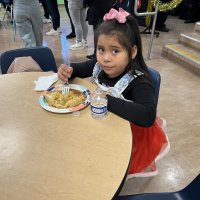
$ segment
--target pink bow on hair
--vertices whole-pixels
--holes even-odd
[[[112,8],[109,12],[110,13],[106,13],[103,18],[104,21],[108,21],[114,19],[115,19],[120,23],[125,23],[126,21],[126,17],[130,15],[130,14],[121,8],[119,8],[119,12],[116,10]]]

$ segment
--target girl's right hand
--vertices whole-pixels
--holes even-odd
[[[65,82],[69,81],[68,80],[71,76],[73,72],[73,68],[65,64],[61,64],[58,70],[58,76],[61,81]]]

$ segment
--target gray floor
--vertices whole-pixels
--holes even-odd
[[[147,64],[160,72],[162,78],[158,108],[158,115],[164,118],[167,122],[167,126],[165,130],[169,138],[171,145],[171,149],[167,156],[158,162],[159,175],[151,178],[135,178],[127,181],[122,190],[121,195],[148,192],[174,191],[185,187],[200,171],[200,161],[199,157],[200,153],[200,77],[190,72],[182,66],[162,57],[162,45],[176,42],[180,33],[193,30],[195,24],[184,24],[183,20],[178,19],[177,17],[169,16],[166,23],[170,29],[170,33],[162,33],[161,31],[159,38],[154,38],[151,56],[151,60],[146,60]],[[66,61],[69,56],[71,61],[78,62],[84,60],[86,55],[93,53],[93,38],[92,27],[89,27],[89,32],[88,41],[89,45],[88,49],[77,51],[69,51],[68,46],[74,43],[74,40],[67,41],[65,37],[70,31],[69,22],[64,7],[60,7],[62,35],[58,36],[45,36],[45,33],[51,28],[51,24],[44,24],[44,45],[48,46],[53,50],[58,66],[62,63]],[[23,47],[23,45],[18,34],[16,42],[12,41],[13,32],[12,31],[12,25],[0,24],[0,52],[11,49]],[[144,51],[144,57],[147,57],[148,48],[150,37],[149,35],[142,35],[142,39]],[[145,27],[140,27],[142,31]]]

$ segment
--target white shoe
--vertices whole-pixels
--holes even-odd
[[[62,31],[60,27],[56,29],[60,32],[58,33],[62,33]]]
[[[86,40],[82,39],[82,44],[84,47],[88,47],[88,44]]]
[[[43,21],[44,24],[49,23],[51,23],[51,19],[44,18]]]
[[[45,34],[49,36],[55,35],[59,35],[59,33],[60,33],[58,29],[56,30],[54,30],[53,28],[48,32]]]
[[[82,43],[82,42],[75,41],[77,42],[69,47],[71,50],[77,50],[85,48],[84,47]]]

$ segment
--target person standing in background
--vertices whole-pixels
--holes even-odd
[[[163,32],[169,32],[169,27],[168,29],[165,23],[167,19],[169,12],[170,11],[158,11],[156,23],[155,30]],[[164,4],[165,3],[169,3],[169,0],[162,0],[160,1]]]
[[[88,22],[88,24],[93,26],[93,31],[94,33],[98,25],[99,24],[103,21],[103,17],[110,9],[114,4],[114,1],[112,0],[100,0],[102,1],[96,0],[84,0],[83,3],[84,7],[86,8],[88,7],[87,13],[87,17],[86,19]],[[85,56],[89,59],[92,59],[96,54],[96,48],[94,45],[94,50],[93,54]]]
[[[47,0],[39,0],[39,1],[42,5],[44,12],[44,16],[43,23],[51,23],[50,14],[46,1]]]
[[[45,34],[50,36],[55,35],[59,35],[61,33],[60,24],[60,14],[59,12],[57,0],[46,0],[47,5],[52,19],[53,28],[48,32]]]
[[[72,32],[70,34],[66,35],[66,39],[71,39],[76,37],[75,30],[72,20],[70,14],[68,4],[68,0],[64,0],[65,8],[70,21],[71,28]]]
[[[134,8],[135,2],[134,0],[116,0],[116,7],[117,9],[122,8],[128,12],[135,16],[134,12]]]
[[[42,46],[43,38],[43,32],[42,34],[43,28],[42,13],[41,13],[39,1],[37,0],[28,0],[30,1],[24,0],[13,0],[13,9],[15,24],[16,22],[16,27],[24,43],[25,47],[29,47]]]
[[[69,47],[71,50],[75,50],[82,49],[88,46],[87,41],[88,30],[88,26],[86,22],[86,10],[83,5],[83,0],[68,0],[68,4],[71,18],[75,28],[76,38],[76,43],[72,45]]]
[[[168,11],[163,12],[159,11],[158,10],[156,25],[155,29],[158,31],[165,32],[169,32],[169,28],[167,28],[165,23],[167,19],[168,15]],[[135,16],[134,12],[134,8],[135,2],[134,0],[117,0],[117,8],[119,9],[120,7],[127,11],[128,12],[132,13],[139,22],[140,25],[140,20],[143,25],[145,23],[141,21],[141,17],[139,17]],[[147,8],[147,5],[150,0],[146,1],[138,1],[138,6],[137,4],[138,10],[141,6],[141,10],[138,11],[141,12],[146,12]],[[160,0],[162,4],[163,3],[167,3],[170,1],[168,0]]]
[[[184,23],[194,23],[198,21],[199,20],[200,20],[199,10],[200,6],[200,0],[187,0],[189,1],[185,1],[189,4],[190,9],[188,13],[188,19],[185,20]]]

